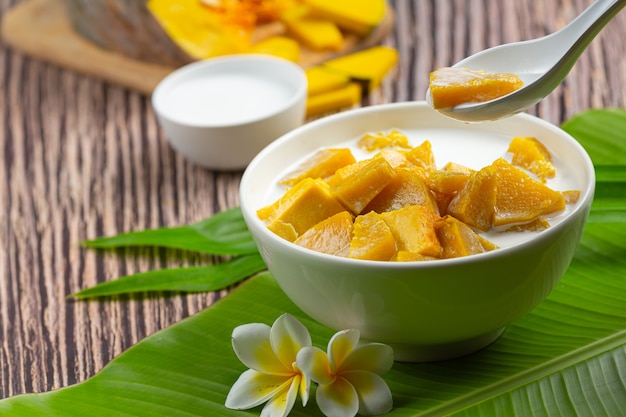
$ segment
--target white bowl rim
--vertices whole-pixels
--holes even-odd
[[[332,265],[347,265],[359,267],[389,270],[445,268],[455,264],[464,264],[478,262],[482,262],[507,256],[512,252],[523,250],[535,244],[538,240],[547,239],[553,234],[568,226],[569,220],[581,215],[586,217],[588,213],[580,213],[589,209],[595,190],[595,172],[592,161],[583,146],[566,132],[553,124],[527,113],[519,113],[510,117],[523,119],[555,132],[579,153],[585,161],[585,171],[588,175],[589,179],[584,189],[580,189],[580,197],[571,210],[561,221],[531,239],[520,242],[513,245],[482,253],[458,258],[440,259],[429,261],[403,262],[378,261],[354,259],[318,252],[299,246],[280,237],[268,229],[266,224],[256,216],[256,209],[249,207],[245,191],[245,187],[249,179],[254,173],[256,166],[268,155],[295,136],[324,124],[329,124],[339,120],[361,114],[375,113],[383,109],[391,110],[399,108],[424,107],[433,108],[424,101],[412,101],[406,102],[388,103],[359,108],[327,116],[308,123],[282,136],[262,150],[251,162],[245,170],[240,183],[240,205],[244,217],[249,228],[255,228],[273,243],[301,256],[307,256],[314,260]]]
[[[225,128],[249,125],[276,116],[297,105],[301,98],[307,94],[307,81],[304,69],[295,63],[280,57],[257,53],[242,53],[215,57],[190,63],[175,70],[164,77],[157,85],[153,91],[151,97],[152,106],[157,114],[173,123],[183,126],[202,128]],[[228,123],[194,123],[183,121],[171,116],[168,111],[164,110],[161,104],[161,96],[181,81],[196,73],[214,68],[227,67],[231,65],[236,65],[245,70],[253,68],[258,62],[267,65],[272,65],[290,72],[296,77],[300,78],[296,89],[292,93],[287,101],[272,111],[253,118],[247,118],[241,121],[235,121]],[[254,75],[254,71],[249,73]]]

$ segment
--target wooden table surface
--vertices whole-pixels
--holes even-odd
[[[117,297],[88,302],[67,300],[67,294],[130,273],[168,266],[199,263],[208,259],[185,258],[174,261],[154,260],[151,249],[132,253],[138,256],[119,257],[86,250],[79,245],[82,240],[133,230],[191,223],[238,204],[238,188],[241,172],[213,172],[191,165],[170,148],[155,119],[149,99],[142,94],[29,57],[0,43],[0,398],[28,392],[42,392],[77,383],[93,375],[111,359],[146,336],[205,308],[227,293]],[[401,101],[423,100],[430,71],[437,67],[449,65],[472,53],[502,43],[538,37],[562,27],[593,1],[587,0],[391,0],[396,12],[396,25],[384,44],[398,48],[401,60],[382,86],[363,101],[362,106]],[[626,107],[626,11],[622,13],[599,34],[559,89],[529,112],[556,124],[587,108]],[[0,0],[0,15],[20,1]]]

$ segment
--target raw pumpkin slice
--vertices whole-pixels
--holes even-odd
[[[362,136],[357,143],[358,147],[369,152],[391,147],[398,148],[411,148],[408,138],[401,132],[395,129],[387,133],[382,132],[372,133],[368,133]]]
[[[287,29],[289,34],[300,42],[305,46],[314,51],[337,51],[341,49],[343,45],[343,35],[335,23],[310,15],[308,6],[301,6],[290,9],[282,14],[281,19]]]
[[[542,183],[534,179],[521,169],[516,167],[500,157],[490,165],[496,169],[496,180],[497,192],[495,208],[494,225],[499,226],[507,224],[528,222],[540,216],[563,210],[565,206],[565,200],[561,192],[553,190]]]
[[[344,29],[355,33],[361,36],[366,36],[371,32],[379,25],[385,14],[386,10],[386,5],[385,0],[303,0],[304,4],[310,6],[314,14],[332,21]]]
[[[491,166],[488,166],[471,174],[467,184],[452,199],[448,205],[447,212],[468,225],[482,231],[487,231],[491,229],[494,217],[497,191],[497,169]]]
[[[439,212],[437,205],[428,187],[422,179],[422,175],[418,172],[420,168],[415,167],[411,168],[395,168],[396,175],[385,188],[382,189],[366,207],[364,212],[374,211],[379,213],[396,210],[411,205],[425,205],[437,213]]]
[[[464,103],[488,101],[508,94],[522,87],[523,83],[517,75],[505,73],[490,73],[483,71],[477,71],[464,68],[442,67],[430,73],[430,91],[433,108],[440,109],[454,107]]]
[[[283,185],[292,186],[299,182],[305,178],[320,178],[325,179],[333,175],[338,169],[356,162],[355,158],[349,148],[326,148],[318,151],[310,158],[302,164],[294,171],[288,174],[280,183]]]
[[[307,98],[306,105],[306,116],[311,117],[351,107],[360,103],[362,96],[362,89],[359,83],[352,82],[347,85],[338,89],[314,95]]]
[[[513,138],[509,145],[508,152],[512,153],[512,164],[526,169],[534,174],[544,183],[547,179],[555,176],[556,170],[551,161],[551,156],[549,152],[542,143],[533,137],[522,136],[518,136]]]
[[[318,223],[309,229],[294,241],[295,244],[318,252],[344,257],[348,256],[350,249],[350,243],[352,239],[353,219],[352,215],[348,211],[343,211],[332,216]]]
[[[383,190],[393,179],[397,174],[384,158],[372,158],[348,166],[340,169],[328,180],[331,194],[355,215],[360,214],[379,192]]]
[[[323,67],[349,76],[353,80],[360,81],[367,90],[372,90],[378,87],[387,73],[395,66],[398,60],[398,52],[393,48],[385,46],[378,46],[329,60],[322,64]],[[343,4],[343,2],[335,1],[339,4]]]
[[[275,56],[286,59],[293,62],[299,62],[301,52],[300,45],[297,41],[291,38],[283,36],[273,36],[256,43],[252,47],[251,52]]]
[[[354,222],[353,229],[353,236],[349,248],[349,253],[348,257],[356,259],[387,261],[391,259],[396,253],[396,245],[394,237],[389,227],[379,214],[374,212],[370,212],[364,215],[357,216]]]
[[[410,252],[427,256],[437,257],[441,257],[441,246],[436,233],[436,222],[440,218],[431,208],[420,205],[413,205],[389,212],[382,213],[381,216],[391,230],[395,239],[397,250]]]
[[[447,215],[441,221],[437,230],[437,235],[442,246],[442,258],[453,258],[467,256],[484,252],[486,251],[478,235],[473,230],[473,229],[463,222],[451,216]]]
[[[337,200],[332,197],[328,186],[323,180],[307,178],[298,183],[287,191],[283,196],[271,205],[258,210],[257,213],[260,218],[269,222],[268,228],[273,229],[284,230],[285,226],[279,223],[286,223],[292,225],[298,236],[302,235],[309,228],[335,214],[346,210]]]
[[[322,93],[337,90],[348,85],[350,79],[347,75],[326,69],[320,66],[314,66],[305,70],[305,74],[307,79],[307,92],[309,97]]]

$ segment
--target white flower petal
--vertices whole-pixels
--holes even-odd
[[[228,408],[240,410],[252,408],[257,406],[267,401],[274,396],[281,390],[286,390],[288,384],[291,378],[283,376],[265,374],[252,370],[248,370],[241,374],[241,375],[231,388],[226,398],[225,405]]]
[[[305,326],[295,318],[288,314],[283,314],[275,321],[271,328],[270,335],[270,342],[273,350],[277,356],[287,368],[291,368],[296,360],[297,353],[303,347],[312,345],[311,337]]]
[[[280,375],[292,375],[291,365],[287,368],[276,356],[270,344],[270,326],[260,323],[252,323],[239,326],[234,329],[232,335],[232,345],[235,352],[240,361],[249,368],[264,373]]]
[[[335,376],[331,372],[327,354],[317,347],[303,347],[298,353],[296,362],[299,369],[303,372],[305,376],[320,384],[330,384],[335,381]]]
[[[301,380],[301,376],[297,375],[291,379],[289,387],[285,386],[282,390],[265,405],[261,413],[261,417],[283,417],[287,416],[294,406]]]
[[[357,413],[359,409],[359,401],[357,393],[353,386],[344,378],[338,377],[333,384],[325,385],[318,385],[316,393],[316,401],[321,411],[328,417],[354,417]]]
[[[366,416],[380,415],[389,412],[393,407],[393,401],[391,392],[385,381],[378,375],[372,372],[362,371],[356,371],[341,374],[353,386],[357,393],[359,400],[359,414]]]
[[[393,349],[388,345],[377,343],[368,343],[357,347],[347,356],[336,373],[361,370],[373,372],[379,375],[383,375],[393,367],[394,359]]]
[[[336,333],[330,340],[328,346],[328,355],[331,368],[333,372],[340,368],[342,363],[347,356],[354,350],[358,343],[360,336],[360,332],[355,329],[351,329],[347,330],[343,330]]]

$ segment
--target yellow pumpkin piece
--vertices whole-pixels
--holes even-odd
[[[294,62],[298,62],[300,58],[300,44],[295,40],[291,38],[283,36],[273,36],[258,42],[251,47],[251,52],[256,53],[270,55],[282,58]]]
[[[561,193],[563,196],[566,204],[574,204],[579,200],[580,196],[580,190],[566,190]]]
[[[435,158],[432,149],[432,145],[430,141],[426,140],[418,146],[413,148],[406,153],[407,159],[409,161],[417,166],[420,166],[428,170],[432,170],[436,169]]]
[[[354,222],[353,229],[353,235],[350,246],[348,258],[367,260],[388,261],[396,254],[396,245],[394,237],[389,227],[379,214],[372,212],[366,214],[357,216]]]
[[[498,247],[498,246],[493,243],[480,235],[477,234],[477,236],[483,247],[485,251],[491,251],[499,248]]]
[[[512,164],[526,169],[534,174],[543,182],[556,175],[556,170],[551,161],[551,155],[544,145],[533,137],[519,136],[513,138],[509,145],[508,152],[512,153]]]
[[[451,216],[447,215],[439,222],[437,230],[437,235],[442,246],[442,258],[453,258],[467,256],[484,252],[485,250],[478,234],[470,227],[461,221]]]
[[[405,167],[409,165],[408,161],[406,157],[406,153],[395,149],[384,149],[374,155],[375,158],[383,158],[394,168]]]
[[[294,241],[295,244],[318,252],[344,257],[348,256],[350,249],[350,244],[352,239],[353,219],[352,215],[348,211],[343,211],[332,216],[318,223],[310,228]]]
[[[470,178],[471,174],[466,172],[439,170],[432,171],[429,171],[427,177],[427,183],[430,189],[438,193],[445,194],[455,194],[461,190],[466,185]]]
[[[303,0],[303,3],[309,6],[314,14],[323,18],[333,21],[341,28],[355,33],[360,36],[366,36],[371,32],[379,25],[385,14],[386,10],[386,0]]]
[[[425,261],[429,261],[439,259],[435,257],[422,255],[422,254],[405,251],[398,251],[392,261],[399,262],[406,262]]]
[[[441,257],[441,246],[436,233],[436,223],[440,217],[430,208],[422,205],[414,205],[405,207],[394,211],[382,213],[381,216],[391,230],[396,242],[397,251],[406,251],[427,256],[437,257]]]
[[[507,224],[529,222],[537,217],[565,209],[565,199],[561,193],[532,178],[521,169],[514,166],[500,157],[491,164],[496,170],[497,195],[495,209],[494,225],[499,226]]]
[[[298,238],[298,234],[294,227],[291,223],[286,223],[281,220],[276,220],[268,225],[268,229],[277,235],[288,241],[293,242]]]
[[[447,171],[458,172],[470,174],[470,173],[474,172],[474,170],[461,164],[453,162],[447,162],[442,169],[442,170]]]
[[[483,71],[478,71],[462,68],[442,67],[430,73],[430,91],[433,107],[437,109],[450,108],[464,103],[488,101],[508,94],[522,87],[523,83],[517,75],[502,73],[490,73]]]
[[[243,33],[235,27],[224,24],[220,15],[202,5],[199,0],[148,0],[147,7],[172,40],[191,56],[198,59],[202,59],[229,54],[245,52],[249,47],[249,36]]]
[[[288,10],[281,15],[281,20],[285,25],[289,34],[300,42],[305,46],[314,51],[337,51],[341,49],[343,45],[343,35],[335,23],[313,16],[309,12],[309,8],[305,6],[299,6]]]
[[[398,58],[398,52],[393,48],[385,46],[374,47],[323,62],[322,66],[328,69],[345,74],[355,81],[360,81],[367,92],[378,87],[388,72],[396,65]],[[335,1],[335,3],[343,5],[343,1]]]
[[[355,215],[360,214],[376,195],[381,191],[392,181],[396,174],[387,161],[381,158],[374,158],[361,161],[338,170],[333,177],[328,180],[331,194]]]
[[[524,232],[522,231],[536,232],[544,230],[549,228],[550,224],[548,220],[544,217],[539,217],[529,222],[521,224],[517,224],[509,227],[504,232]]]
[[[333,175],[338,169],[356,162],[351,150],[347,148],[326,148],[318,151],[310,158],[302,164],[294,171],[289,174],[279,183],[283,185],[292,186],[299,182],[305,178],[318,178],[325,179]]]
[[[307,178],[298,183],[287,191],[283,196],[271,205],[263,208],[257,211],[257,215],[263,220],[269,222],[268,228],[273,229],[284,230],[285,226],[278,223],[279,222],[291,224],[298,236],[302,235],[308,229],[323,220],[335,214],[345,210],[345,208],[336,200],[331,196],[328,185],[323,180]]]
[[[357,145],[360,148],[370,152],[377,150],[391,147],[398,148],[411,148],[408,138],[403,133],[395,129],[387,133],[382,132],[372,133],[367,133],[358,140]]]
[[[488,231],[492,227],[495,210],[495,206],[497,195],[497,171],[493,166],[488,166],[471,174],[467,183],[452,199],[448,205],[446,212],[472,227],[482,231]]]
[[[375,211],[379,213],[396,210],[411,205],[425,205],[431,209],[436,213],[440,213],[437,205],[428,187],[425,183],[422,178],[421,168],[413,167],[415,168],[395,168],[396,176],[389,183],[386,187],[382,189],[366,207],[363,212]]]
[[[307,79],[307,92],[309,97],[319,94],[340,89],[348,85],[351,79],[347,75],[330,70],[320,66],[313,66],[305,70],[305,74]]]
[[[342,88],[314,95],[307,98],[306,105],[306,116],[311,117],[351,107],[361,103],[362,91],[360,84],[356,83],[350,83]]]

